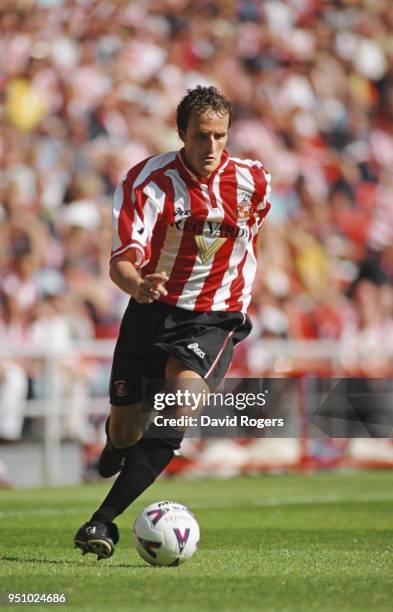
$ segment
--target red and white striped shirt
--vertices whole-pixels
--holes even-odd
[[[165,286],[169,294],[159,300],[184,309],[199,311],[246,311],[251,298],[251,290],[257,267],[257,234],[269,209],[270,176],[259,161],[232,159],[225,150],[219,166],[208,179],[197,176],[186,166],[182,150],[153,156],[141,162],[131,169],[116,189],[113,210],[113,241],[112,258],[134,248],[142,275],[164,271],[169,275]]]

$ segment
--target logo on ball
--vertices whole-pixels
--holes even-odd
[[[199,525],[193,514],[183,505],[176,502],[165,501],[152,504],[146,508],[136,519],[133,529],[133,539],[135,547],[141,557],[151,565],[173,567],[180,565],[192,557],[196,551],[200,536]]]

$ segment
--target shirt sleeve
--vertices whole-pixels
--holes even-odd
[[[142,267],[148,263],[151,253],[151,237],[158,218],[162,211],[163,201],[162,192],[152,183],[134,189],[127,177],[117,186],[114,196],[113,205],[113,237],[111,261],[117,256],[125,253],[130,250],[134,251],[136,258],[136,267]]]

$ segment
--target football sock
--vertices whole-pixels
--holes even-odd
[[[144,436],[134,445],[126,448],[125,463],[120,473],[99,509],[93,515],[90,521],[103,522],[111,522],[151,485],[168,464],[174,455],[174,451],[180,448],[184,433],[169,427],[161,427],[151,424]]]

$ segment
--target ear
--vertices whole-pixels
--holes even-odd
[[[185,142],[185,131],[181,129],[179,129],[178,132],[179,137],[182,142]]]

